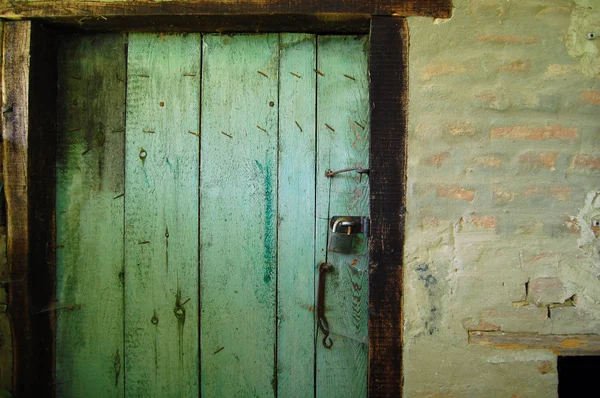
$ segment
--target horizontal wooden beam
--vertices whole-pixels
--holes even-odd
[[[595,356],[600,355],[600,335],[592,334],[579,334],[559,335],[528,333],[514,333],[481,331],[469,331],[469,344],[483,345],[508,349],[545,349],[550,350],[561,356]]]
[[[102,32],[192,32],[244,33],[299,32],[348,34],[368,34],[370,25],[371,16],[366,14],[329,14],[307,15],[285,14],[280,15],[266,14],[243,15],[142,15],[78,17],[57,17],[41,18],[42,21],[62,30],[71,31]]]
[[[22,18],[88,17],[135,16],[182,15],[216,15],[220,14],[235,15],[260,14],[319,14],[323,13],[380,15],[393,16],[427,16],[443,18],[451,17],[452,0],[290,0],[180,0],[160,2],[151,0],[105,1],[52,0],[40,1],[16,1],[0,0],[0,17],[9,19]]]

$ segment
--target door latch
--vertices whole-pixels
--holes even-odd
[[[325,316],[325,277],[326,273],[332,270],[333,266],[328,263],[321,263],[318,265],[319,277],[318,286],[317,309],[317,320],[318,326],[323,335],[322,343],[325,348],[329,349],[332,347],[333,343],[332,339],[329,337],[330,333],[328,322]]]
[[[358,234],[363,234],[366,238],[369,228],[369,217],[353,216],[335,216],[330,219],[329,228],[328,251],[349,254],[353,253],[358,239]]]

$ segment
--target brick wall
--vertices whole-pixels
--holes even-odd
[[[547,397],[557,395],[556,355],[546,350],[514,350],[468,345],[468,330],[550,333],[600,333],[600,270],[598,230],[592,225],[600,216],[600,40],[585,40],[587,31],[600,33],[600,1],[533,0],[521,1],[493,0],[454,0],[454,16],[446,21],[410,17],[410,73],[408,203],[405,254],[405,332],[404,351],[405,397]]]

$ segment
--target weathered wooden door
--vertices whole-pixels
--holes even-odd
[[[329,218],[338,215],[368,216],[368,179],[349,172],[326,178],[325,171],[357,166],[368,167],[369,113],[366,37],[293,34],[238,35],[131,34],[63,36],[59,60],[59,124],[57,178],[57,299],[47,309],[56,311],[56,386],[58,396],[81,397],[188,397],[201,395],[207,397],[336,397],[366,396],[367,352],[367,248],[364,240],[353,255],[327,252]],[[334,346],[325,349],[315,319],[317,264],[328,261],[335,269],[327,275],[325,305]]]

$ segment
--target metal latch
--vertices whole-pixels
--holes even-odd
[[[334,252],[349,254],[354,253],[358,242],[358,234],[363,234],[366,239],[369,229],[369,218],[361,216],[335,216],[330,219],[329,226],[329,231],[328,250]]]

